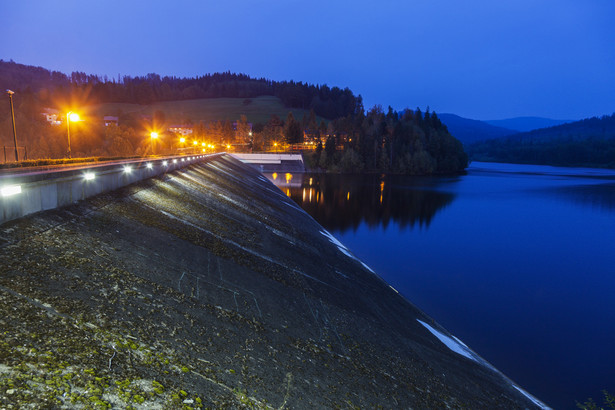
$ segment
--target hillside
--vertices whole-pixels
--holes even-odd
[[[551,127],[568,123],[573,122],[573,120],[559,120],[547,118],[526,116],[527,117],[520,117],[498,120],[488,120],[483,122],[495,126],[510,129],[519,132],[528,132],[537,129]]]
[[[516,134],[502,139],[495,139],[476,143],[468,146],[467,150],[472,160],[569,166],[585,166],[615,168],[615,114],[609,116],[595,117],[557,126],[535,130],[530,132]]]
[[[191,78],[165,77],[152,73],[142,76],[125,76],[116,80],[76,71],[69,75],[39,67],[31,66],[0,60],[0,88],[13,90],[21,94],[28,94],[46,106],[59,108],[63,105],[102,103],[125,103],[145,105],[167,101],[190,100],[208,98],[234,98],[247,99],[263,96],[274,96],[280,99],[285,107],[313,110],[316,114],[329,120],[354,114],[363,109],[361,96],[355,96],[349,88],[342,89],[325,85],[316,85],[292,81],[274,81],[263,78],[253,78],[245,74],[238,74],[229,72],[208,74]]]
[[[246,115],[248,122],[266,124],[273,114],[284,120],[290,110],[299,121],[305,116],[309,116],[309,110],[301,109],[290,109],[285,106],[280,99],[274,96],[261,96],[248,99],[238,98],[213,98],[159,102],[145,105],[130,103],[111,103],[97,104],[90,107],[93,114],[99,117],[106,115],[117,115],[134,113],[152,117],[156,111],[164,112],[167,120],[172,123],[182,123],[189,119],[193,123],[224,120],[237,121],[241,115]],[[325,119],[317,116],[318,122]]]
[[[365,113],[361,96],[356,96],[348,89],[290,81],[278,82],[265,79],[255,79],[243,74],[217,73],[191,78],[163,77],[153,73],[143,77],[125,77],[117,81],[77,72],[67,75],[35,67],[0,60],[0,83],[15,90],[15,121],[19,134],[17,151],[22,159],[61,158],[69,152],[76,157],[114,157],[178,152],[187,149],[185,135],[190,135],[192,143],[212,150],[231,149],[238,151],[272,151],[282,144],[286,150],[301,144],[315,148],[308,159],[312,167],[333,172],[387,172],[422,175],[461,173],[467,166],[467,157],[460,142],[453,138],[435,113],[407,110],[396,112],[391,108],[385,113],[379,105]],[[9,145],[12,139],[10,114],[0,112],[0,142]],[[65,118],[69,110],[78,113],[82,120],[70,125],[70,136],[60,121],[52,125],[47,122]],[[155,142],[149,135],[153,130],[162,135]],[[56,109],[56,114],[40,115],[48,108]],[[104,122],[103,116],[118,117]],[[171,125],[186,125],[180,129]]]
[[[516,131],[498,126],[491,125],[483,121],[475,120],[464,118],[454,114],[445,113],[437,115],[440,119],[447,127],[451,134],[465,145],[471,144],[479,141],[496,138],[500,138],[506,136],[511,135],[516,133]]]

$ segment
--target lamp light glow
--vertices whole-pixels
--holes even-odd
[[[9,186],[5,186],[0,189],[0,192],[3,197],[6,197],[14,195],[19,194],[22,192],[21,187],[20,185],[11,185]]]
[[[92,172],[86,172],[84,175],[84,179],[87,181],[89,181],[95,179],[95,174]]]

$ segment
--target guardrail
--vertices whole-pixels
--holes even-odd
[[[145,158],[141,159],[87,164],[63,167],[54,167],[47,169],[36,168],[31,170],[21,169],[6,170],[0,173],[0,224],[15,219],[37,212],[57,208],[77,202],[101,193],[111,191],[145,179],[150,178],[219,156],[219,153],[209,155],[178,156],[149,159]]]
[[[283,161],[297,161],[303,163],[303,158],[301,154],[288,154],[266,153],[262,154],[256,153],[235,153],[230,154],[244,162],[258,164],[279,164]]]

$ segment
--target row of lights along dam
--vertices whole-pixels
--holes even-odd
[[[205,157],[207,155],[199,155],[195,156],[191,156],[179,158],[156,160],[151,160],[146,162],[132,163],[120,165],[123,173],[130,174],[135,168],[144,167],[149,170],[153,170],[157,166],[164,168],[168,168],[173,164],[177,164],[183,162],[188,162],[197,160]],[[22,188],[21,184],[10,183],[0,186],[0,197],[11,197],[22,193]],[[96,168],[85,169],[83,172],[83,181],[92,181],[96,179]],[[97,167],[106,166],[102,164]],[[106,172],[109,172],[108,168]]]

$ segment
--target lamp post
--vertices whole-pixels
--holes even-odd
[[[76,122],[80,121],[80,118],[78,114],[71,111],[70,111],[68,112],[67,113],[67,127],[68,147],[68,159],[72,158],[71,154],[70,135],[70,123],[71,121]]]
[[[9,97],[10,103],[11,112],[12,120],[13,133],[14,139],[15,159],[16,163],[18,160],[18,154],[16,138],[16,131],[14,115],[14,110],[12,97],[14,93],[14,91],[7,89],[6,91]]]
[[[158,133],[156,132],[151,132],[150,136],[151,138],[151,147],[152,155],[154,155],[154,140],[158,138]]]

